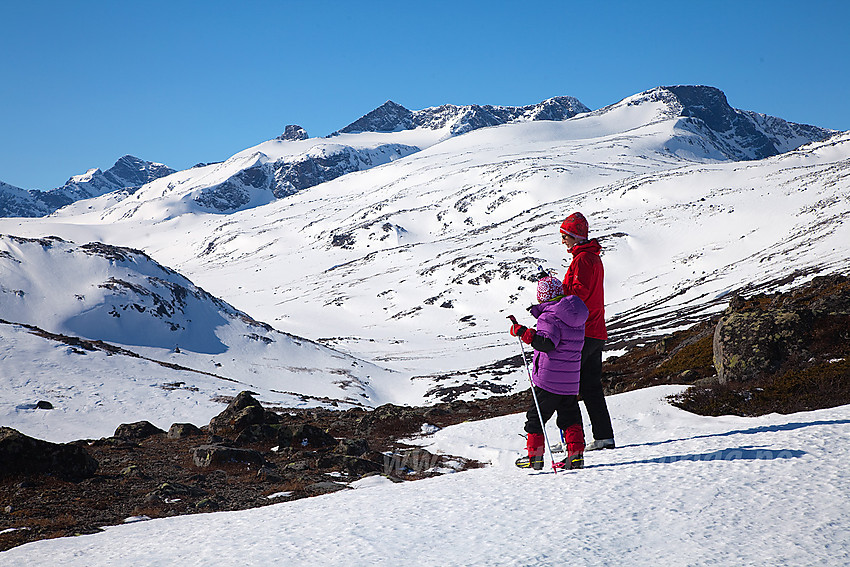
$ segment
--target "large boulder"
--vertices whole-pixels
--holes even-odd
[[[789,362],[803,359],[807,356],[806,346],[811,332],[812,314],[809,310],[789,311],[785,310],[767,311],[752,310],[740,312],[733,311],[725,315],[719,322],[716,328],[714,338],[714,361],[720,383],[749,381],[777,372]]]
[[[757,295],[747,299],[734,297],[716,327],[713,345],[714,363],[720,384],[748,382],[825,362],[847,351],[847,330],[850,326],[850,278],[836,274],[815,278],[807,284],[790,292],[771,296]]]
[[[274,412],[265,410],[257,400],[247,390],[239,393],[223,412],[213,418],[209,424],[209,433],[232,439],[236,439],[243,431],[253,426],[276,424],[280,421],[278,416]]]
[[[26,436],[18,431],[7,427],[0,427],[0,477],[19,475],[44,474],[53,475],[66,480],[79,480],[93,476],[100,465],[82,446],[71,444],[56,444]]]

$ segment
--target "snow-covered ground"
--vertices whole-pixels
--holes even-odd
[[[585,470],[562,473],[530,473],[512,466],[521,446],[522,414],[450,427],[418,441],[432,451],[440,450],[491,462],[487,468],[395,485],[379,476],[361,481],[352,490],[245,511],[156,519],[112,527],[99,534],[35,542],[0,553],[0,565],[49,566],[136,565],[154,566],[311,565],[665,565],[846,565],[850,560],[848,494],[850,490],[850,406],[789,415],[770,415],[757,418],[699,417],[671,407],[664,399],[682,388],[668,385],[608,397],[619,446],[618,450],[588,453]]]

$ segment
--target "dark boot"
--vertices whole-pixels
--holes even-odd
[[[516,466],[520,468],[531,468],[535,470],[542,470],[544,462],[543,456],[545,452],[545,438],[543,434],[534,434],[532,433],[527,435],[527,449],[528,455],[519,459],[515,462]]]
[[[556,465],[557,467],[570,470],[575,469],[580,469],[584,467],[583,454],[585,447],[583,429],[581,424],[574,424],[563,431],[564,442],[567,452],[567,458]]]

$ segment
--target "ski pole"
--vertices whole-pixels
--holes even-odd
[[[525,353],[521,337],[517,336],[519,342],[523,360],[526,370],[531,389],[532,394],[536,409],[541,425],[547,450],[548,450],[551,463],[554,473],[557,474],[557,468],[555,465],[554,455],[548,440],[548,436],[546,432],[545,426],[535,390],[535,388],[525,355]],[[516,318],[512,315],[507,316],[514,325],[518,325]]]

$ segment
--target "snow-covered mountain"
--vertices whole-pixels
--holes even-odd
[[[160,220],[191,212],[229,213],[256,207],[351,173],[367,170],[410,155],[443,140],[478,128],[520,121],[543,120],[561,120],[589,110],[574,98],[559,97],[526,107],[457,106],[449,105],[412,112],[390,101],[327,138],[309,138],[305,130],[298,125],[290,125],[281,136],[240,152],[224,162],[197,167],[151,184],[120,206],[112,208],[108,216],[112,219],[142,217],[154,220],[157,213]]]
[[[850,239],[846,222],[850,139],[845,133],[767,158],[736,161],[730,156],[778,151],[829,132],[729,109],[721,92],[707,87],[670,87],[650,90],[605,108],[563,120],[523,120],[443,138],[447,132],[422,126],[390,132],[341,133],[331,138],[271,140],[220,163],[194,168],[151,182],[121,201],[108,196],[79,202],[45,219],[0,219],[1,233],[34,238],[56,235],[73,242],[97,241],[140,249],[242,311],[278,329],[306,337],[396,371],[383,393],[369,399],[427,401],[459,395],[472,397],[525,388],[524,371],[502,363],[517,353],[517,344],[506,335],[506,315],[519,315],[534,300],[533,283],[539,264],[562,275],[569,262],[556,230],[566,214],[582,209],[605,250],[607,311],[612,349],[668,332],[722,308],[731,293],[778,289],[819,272],[848,270]],[[242,193],[273,164],[301,155],[336,152],[334,145],[371,152],[393,144],[425,149],[402,155],[388,148],[384,165],[353,173],[277,198],[270,186]],[[224,214],[198,203],[222,187],[223,179],[249,200],[232,213]]]
[[[79,245],[54,237],[34,239],[0,235],[0,325],[3,338],[0,354],[5,395],[23,402],[36,391],[50,391],[68,374],[77,375],[80,368],[92,368],[85,383],[67,383],[61,390],[63,414],[72,419],[76,412],[85,412],[91,397],[97,397],[97,384],[110,379],[129,396],[122,404],[137,400],[140,392],[131,393],[137,381],[150,398],[165,396],[169,386],[198,393],[207,409],[210,399],[250,388],[283,405],[373,405],[387,401],[405,401],[390,394],[383,386],[393,386],[394,374],[369,363],[332,350],[307,339],[274,330],[192,284],[188,279],[154,261],[141,251],[97,243]],[[118,424],[98,419],[96,410],[85,426],[107,436]],[[124,371],[105,371],[99,358],[112,356],[114,368],[146,369],[129,378]],[[153,409],[152,416],[171,415],[172,409]]]
[[[644,108],[658,105],[657,114],[648,121],[677,119],[677,128],[683,132],[671,138],[667,146],[670,151],[687,158],[726,160],[758,160],[789,151],[807,143],[823,140],[836,132],[814,126],[793,123],[754,112],[735,109],[730,106],[723,92],[714,87],[681,85],[656,88],[633,96],[587,115],[596,116],[619,111],[623,106]]]
[[[122,191],[122,196],[126,196],[145,184],[176,171],[162,164],[142,160],[130,155],[124,155],[110,168],[105,171],[96,168],[90,169],[84,174],[72,176],[63,186],[49,191],[25,190],[0,182],[0,217],[38,217],[46,215],[62,207],[77,201],[100,196],[111,192]]]

